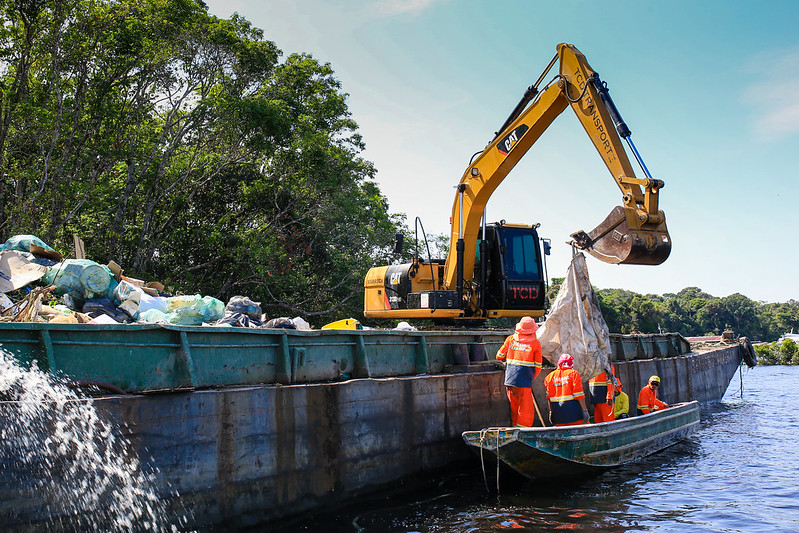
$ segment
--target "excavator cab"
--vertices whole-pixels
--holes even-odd
[[[478,294],[478,306],[487,317],[498,316],[501,309],[503,316],[509,316],[508,312],[516,311],[522,314],[541,315],[545,307],[545,280],[540,241],[535,226],[499,223],[493,223],[486,226],[485,245],[481,238],[478,242],[473,281]],[[481,255],[485,249],[485,262]]]

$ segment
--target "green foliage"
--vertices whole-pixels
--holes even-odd
[[[781,364],[780,359],[778,356],[778,349],[776,349],[776,341],[770,345],[766,344],[755,345],[754,347],[757,357],[758,365],[763,365],[765,366]]]
[[[792,362],[797,355],[799,351],[795,342],[792,339],[788,338],[784,339],[779,349],[780,364],[792,364]]]
[[[790,338],[786,338],[780,344],[776,341],[769,344],[756,345],[754,348],[758,357],[758,364],[765,365],[799,365],[799,347],[794,340]]]
[[[114,259],[132,276],[162,281],[177,292],[209,294],[224,299],[240,293],[259,301],[270,316],[300,315],[320,321],[361,314],[363,276],[370,265],[386,261],[394,232],[404,229],[402,218],[388,214],[386,201],[376,185],[374,165],[358,156],[365,147],[347,108],[347,98],[330,65],[298,53],[281,61],[278,47],[238,14],[225,21],[210,15],[201,0],[43,0],[34,2],[4,2],[0,15],[0,223],[5,236],[32,232],[58,249],[70,249],[73,233],[85,239],[88,256],[100,262]]]
[[[786,303],[758,303],[738,293],[719,298],[703,292],[695,287],[689,287],[676,294],[654,295],[643,295],[620,289],[599,289],[597,293],[603,313],[611,331],[622,333],[655,333],[659,331],[678,332],[686,336],[719,335],[726,329],[731,329],[738,335],[758,340],[777,338],[783,333],[799,326],[799,303],[793,300]]]

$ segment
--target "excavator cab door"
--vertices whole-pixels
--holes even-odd
[[[535,228],[527,226],[492,224],[486,228],[487,253],[487,270],[484,282],[477,263],[475,270],[475,280],[479,288],[484,283],[485,287],[482,305],[483,309],[524,310],[544,310],[545,286],[540,241]]]
[[[587,233],[582,230],[572,234],[573,242],[576,247],[586,251],[593,256],[607,263],[620,264],[658,265],[667,259],[671,250],[671,242],[662,212],[660,212],[661,224],[638,224],[636,218],[637,214],[634,209],[616,206],[601,224],[591,231]]]

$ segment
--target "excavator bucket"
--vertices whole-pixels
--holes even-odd
[[[588,233],[582,230],[572,234],[573,244],[604,262],[616,264],[626,264],[659,265],[667,259],[671,250],[671,240],[666,228],[665,219],[658,225],[649,225],[652,227],[635,227],[631,230],[628,217],[636,217],[634,210],[617,205],[601,224]],[[632,218],[633,224],[636,219]]]

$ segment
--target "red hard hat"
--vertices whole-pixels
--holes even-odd
[[[571,354],[564,353],[559,357],[558,362],[558,367],[572,368],[574,363],[574,358]]]

